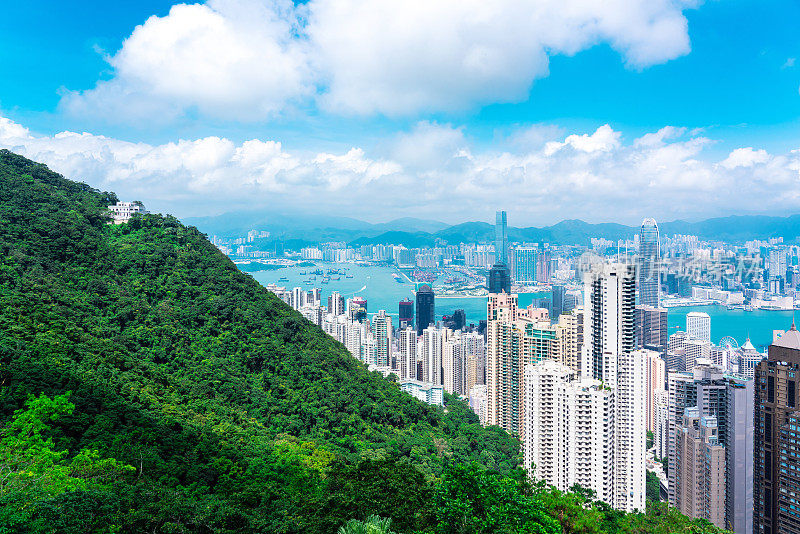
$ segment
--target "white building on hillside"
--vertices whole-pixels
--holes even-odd
[[[107,206],[112,216],[112,221],[108,224],[118,224],[127,223],[134,214],[146,214],[148,213],[143,204],[139,202],[118,202],[114,205]]]

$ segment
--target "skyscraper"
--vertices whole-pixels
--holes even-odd
[[[551,287],[551,303],[550,316],[553,321],[557,320],[562,313],[569,311],[565,302],[566,292],[566,287],[562,284],[553,284]]]
[[[754,395],[754,380],[732,380],[728,381],[727,396],[727,436],[725,441],[726,457],[726,482],[727,486],[726,505],[726,529],[737,534],[753,534],[753,502],[754,424],[753,417]]]
[[[499,264],[508,265],[508,245],[507,222],[507,216],[505,211],[497,211],[496,214],[495,237],[495,247],[496,263]]]
[[[627,264],[614,264],[602,266],[584,276],[584,349],[585,357],[582,362],[582,376],[605,381],[610,387],[615,387],[617,360],[620,354],[633,351],[635,347],[635,267]]]
[[[520,356],[519,336],[515,334],[514,323],[517,319],[517,294],[490,294],[487,306],[486,379],[488,402],[487,412],[489,425],[496,425],[515,435],[521,435],[521,427],[523,362]]]
[[[655,219],[648,218],[643,221],[640,231],[639,238],[638,273],[637,284],[639,298],[638,304],[659,307],[660,279],[659,231]]]
[[[800,334],[793,323],[791,328],[768,347],[768,358],[757,365],[755,375],[755,400],[754,481],[753,497],[754,503],[754,532],[758,534],[800,533],[800,429],[800,416],[798,412],[798,392],[797,381],[800,376]]]
[[[495,237],[495,254],[496,260],[489,273],[487,283],[489,293],[511,293],[511,274],[508,265],[508,246],[506,211],[498,211],[496,214]]]
[[[637,305],[635,311],[636,341],[637,347],[643,348],[656,351],[666,356],[668,345],[668,312],[666,308],[655,308],[651,306],[643,305]]]
[[[494,264],[490,270],[487,284],[489,293],[505,293],[509,294],[511,291],[511,283],[510,272],[507,266],[503,264]]]
[[[420,336],[427,327],[435,322],[435,300],[434,293],[431,286],[425,282],[417,285],[416,298],[416,322],[417,334]]]
[[[400,301],[399,306],[399,328],[404,329],[408,326],[412,326],[414,322],[414,305],[411,300],[406,298]]]

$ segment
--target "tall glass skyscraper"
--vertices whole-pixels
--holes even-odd
[[[417,285],[416,296],[416,320],[417,334],[422,335],[423,331],[431,324],[435,323],[435,296],[431,286],[427,283],[421,283]]]
[[[496,263],[499,264],[508,265],[508,245],[507,222],[507,216],[505,211],[496,211],[495,239]]]
[[[510,293],[511,289],[511,274],[508,265],[508,247],[507,220],[505,211],[496,211],[495,241],[495,249],[496,259],[495,263],[492,267],[487,278],[487,287],[490,293]]]
[[[639,249],[637,271],[637,282],[638,304],[655,307],[659,307],[660,287],[660,265],[659,232],[656,220],[647,217],[642,224],[639,236]]]

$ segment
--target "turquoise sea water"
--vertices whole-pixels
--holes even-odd
[[[367,298],[368,313],[375,313],[382,309],[393,316],[397,327],[398,303],[405,298],[414,299],[414,284],[401,276],[402,283],[396,282],[392,274],[398,271],[390,267],[363,267],[353,264],[336,264],[317,262],[317,267],[288,267],[270,271],[259,271],[250,274],[263,285],[271,283],[288,288],[299,287],[308,290],[318,287],[322,290],[323,303],[327,302],[327,297],[334,291],[338,291],[346,298],[356,295]],[[443,315],[450,315],[455,309],[465,309],[467,324],[473,323],[477,325],[478,321],[486,318],[486,297],[455,298],[437,295],[435,302],[435,312],[438,320]],[[321,284],[321,277],[317,276],[315,281],[306,283],[312,275],[300,275],[301,271],[308,273],[317,269],[325,271],[330,268],[337,269],[347,268],[346,273],[354,277],[349,279],[342,275],[340,280],[332,280],[327,284]],[[544,294],[520,294],[519,305],[525,307],[532,303],[534,298],[548,295]],[[280,277],[289,279],[281,281]]]
[[[357,295],[367,298],[369,313],[375,313],[383,308],[394,318],[397,326],[398,302],[404,298],[414,299],[414,285],[402,277],[402,283],[396,282],[392,275],[396,270],[390,267],[363,267],[353,264],[334,264],[317,262],[318,267],[294,267],[251,273],[256,280],[264,285],[272,283],[289,288],[298,287],[309,290],[315,287],[322,288],[323,303],[332,291],[338,291],[346,297]],[[751,312],[740,310],[729,310],[722,305],[669,308],[668,319],[670,333],[686,329],[686,314],[692,311],[707,312],[711,317],[711,339],[716,343],[725,336],[731,336],[741,345],[749,335],[754,346],[761,350],[771,342],[773,329],[787,330],[792,322],[792,312],[756,310]],[[486,297],[453,298],[437,296],[435,302],[436,318],[450,314],[456,309],[465,309],[467,323],[477,324],[486,314]],[[339,269],[347,268],[346,273],[354,277],[349,279],[342,275],[340,280],[332,280],[327,284],[321,284],[321,277],[307,284],[312,275],[300,275],[318,269],[325,271],[330,268]],[[536,298],[548,294],[519,294],[519,306],[526,307]]]
[[[724,336],[732,336],[741,346],[749,336],[752,343],[758,350],[762,350],[772,342],[772,330],[787,330],[791,325],[793,318],[793,311],[778,311],[756,310],[749,312],[741,310],[729,310],[724,306],[695,306],[688,307],[670,308],[668,314],[668,323],[671,333],[677,330],[676,325],[681,330],[686,330],[686,315],[690,312],[695,311],[708,313],[711,318],[711,341],[717,344]]]

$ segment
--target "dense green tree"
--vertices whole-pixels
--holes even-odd
[[[349,521],[336,532],[339,534],[393,534],[391,527],[392,522],[390,518],[383,518],[373,515],[362,521],[354,519]]]
[[[494,471],[490,471],[473,464],[459,465],[446,472],[436,489],[436,508],[437,522],[436,531],[443,534],[533,533],[556,533],[560,531],[557,521],[546,513],[543,503],[525,479],[518,481]]]
[[[657,502],[660,501],[660,481],[658,477],[655,472],[647,470],[646,473],[646,499]]]

